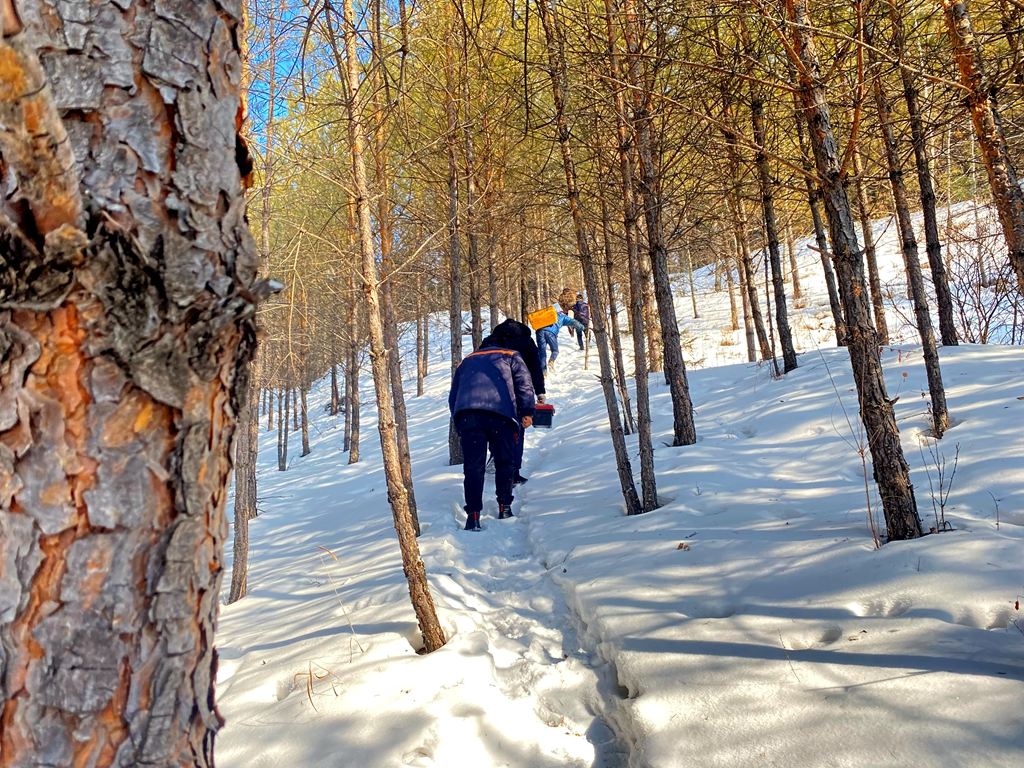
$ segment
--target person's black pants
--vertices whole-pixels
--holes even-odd
[[[585,345],[585,339],[587,344],[589,344],[589,326],[585,325],[581,328],[576,328],[575,331],[579,347],[582,349]]]
[[[517,443],[519,439],[519,428],[512,420],[493,412],[481,410],[465,410],[458,413],[455,421],[460,437],[464,460],[464,488],[467,513],[482,511],[484,480],[488,445],[495,462],[495,476],[496,496],[499,504],[511,505],[513,501],[512,488],[517,457]]]

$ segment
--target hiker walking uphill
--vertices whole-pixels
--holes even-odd
[[[577,328],[576,332],[579,349],[584,349],[585,342],[589,346],[589,327],[590,311],[589,304],[584,301],[583,293],[577,293],[576,298],[576,302],[572,305],[571,310],[576,321],[581,324],[582,328]]]
[[[575,329],[577,333],[581,332],[584,326],[560,310],[556,310],[556,320],[552,325],[536,330],[536,338],[542,372],[546,374],[548,365],[554,363],[558,355],[558,344],[557,337],[559,329],[563,327],[570,327],[570,333]],[[550,360],[547,355],[547,348],[551,349]]]
[[[515,460],[517,452],[516,443],[520,438],[520,424],[524,429],[531,426],[535,407],[535,395],[530,373],[520,353],[514,350],[500,347],[490,347],[470,354],[461,362],[454,375],[448,403],[461,441],[464,458],[464,485],[467,519],[465,530],[480,530],[480,516],[483,505],[483,489],[488,446],[495,461],[495,481],[499,520],[513,517],[511,510]]]
[[[543,403],[545,393],[544,378],[537,346],[532,339],[529,326],[513,319],[507,319],[494,328],[492,333],[483,339],[480,349],[497,348],[510,349],[520,353],[529,371],[537,402]],[[517,486],[528,481],[521,474],[525,437],[525,429],[520,426],[519,439],[516,446],[513,486]]]

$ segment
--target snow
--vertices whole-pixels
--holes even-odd
[[[807,304],[794,313],[800,368],[778,381],[746,360],[742,333],[728,330],[728,300],[705,270],[697,274],[702,318],[691,320],[689,297],[679,293],[677,310],[690,341],[690,382],[700,440],[693,446],[672,448],[670,395],[660,374],[651,375],[660,510],[641,516],[625,517],[592,348],[587,372],[574,345],[565,343],[547,387],[557,410],[554,430],[529,430],[524,471],[531,481],[516,491],[515,519],[498,523],[493,498],[485,508],[482,533],[463,532],[461,468],[446,465],[448,363],[438,337],[424,396],[407,400],[415,486],[423,532],[419,542],[448,645],[423,657],[386,498],[370,385],[364,382],[362,462],[350,466],[342,449],[342,419],[326,415],[323,381],[311,394],[312,454],[276,471],[275,434],[263,431],[259,464],[260,516],[250,524],[250,594],[220,611],[218,705],[228,723],[217,738],[217,759],[222,768],[289,766],[583,767],[780,766],[1018,766],[1024,753],[1024,619],[1013,604],[1024,592],[1024,388],[1024,347],[967,345],[940,350],[953,427],[937,445],[928,438],[927,383],[902,299],[890,299],[895,346],[883,348],[883,360],[924,527],[937,526],[928,480],[939,494],[935,456],[946,459],[945,486],[960,447],[944,516],[954,530],[875,549],[869,528],[857,406],[846,352],[835,348],[817,255],[803,247],[800,266]],[[886,278],[903,297],[891,230],[880,245]],[[867,456],[868,490],[878,526],[884,526]],[[628,439],[636,473],[636,437]]]

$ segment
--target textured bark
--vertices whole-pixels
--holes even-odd
[[[238,418],[234,463],[235,488],[232,574],[228,602],[232,603],[247,595],[248,526],[249,520],[257,517],[257,489],[255,469],[258,452],[257,390],[251,386],[247,403],[243,406]]]
[[[750,347],[749,341],[751,337],[752,329],[756,337],[762,360],[766,362],[770,360],[778,373],[774,352],[769,340],[758,300],[756,275],[753,267],[747,232],[747,216],[744,202],[738,190],[729,199],[735,228],[738,247],[738,265],[740,272],[740,281],[745,302],[744,307],[744,315],[747,326],[748,352]]]
[[[840,154],[835,140],[815,43],[805,4],[802,0],[785,0],[793,38],[793,51],[799,60],[793,63],[799,67],[799,93],[808,124],[811,143],[824,198],[847,323],[848,346],[860,408],[860,415],[871,453],[874,475],[885,516],[889,538],[893,540],[912,539],[922,534],[907,463],[903,455],[893,409],[887,394],[874,330],[866,303],[863,266],[852,213],[841,174]]]
[[[341,398],[338,383],[337,371],[338,367],[337,362],[331,365],[330,373],[331,377],[331,395],[329,407],[329,411],[330,415],[334,416],[338,414],[340,409]],[[331,356],[336,356],[336,350]]]
[[[618,311],[614,293],[613,270],[614,262],[610,237],[610,220],[603,178],[600,187],[600,199],[602,238],[605,258],[604,271],[608,303],[613,352],[619,396],[622,403],[624,415],[623,429],[626,435],[633,434],[636,430],[627,383],[618,320]],[[587,353],[589,353],[589,337]]]
[[[578,188],[569,127],[566,116],[567,80],[562,40],[554,0],[543,0],[538,5],[544,30],[558,141],[561,153],[566,182],[566,196],[572,220],[580,262],[583,270],[588,294],[592,306],[591,321],[600,358],[600,377],[609,420],[609,425],[617,466],[617,470],[627,515],[639,514],[642,510],[634,483],[617,404],[605,320],[606,309],[603,303],[580,208]]]
[[[873,53],[869,50],[868,58],[874,71],[872,82],[883,143],[901,236],[902,253],[907,272],[915,318],[922,344],[922,349],[932,403],[933,434],[939,439],[949,427],[949,419],[936,344],[912,221],[896,138],[892,123],[891,108],[884,90],[880,71]],[[869,46],[873,45],[873,37],[870,32],[870,27],[865,27],[865,40]]]
[[[795,108],[794,117],[800,150],[801,162],[808,174],[804,178],[808,203],[811,215],[817,250],[822,265],[831,311],[833,316],[838,346],[846,346],[846,326],[835,278],[830,262],[828,242],[818,203],[822,197],[822,191],[819,185],[814,182],[809,174],[813,171],[814,155],[808,141],[805,123],[806,119],[800,100],[800,95],[794,92],[793,96]],[[792,82],[796,80],[796,67],[791,61],[788,66]]]
[[[481,307],[483,302],[481,282],[481,269],[479,253],[478,208],[479,199],[476,182],[476,167],[474,145],[471,127],[468,61],[466,60],[461,83],[464,89],[463,102],[465,113],[462,126],[465,166],[466,196],[465,221],[465,229],[467,241],[467,264],[469,272],[469,279],[472,345],[474,350],[479,349],[483,336],[483,331]]]
[[[247,396],[258,257],[245,217],[244,179],[252,168],[238,136],[240,60],[236,45],[240,7],[196,0],[182,16],[171,3],[73,4],[21,1],[23,32],[9,15],[0,47],[0,148],[4,194],[0,209],[0,716],[0,766],[213,766],[213,738],[222,721],[212,701],[216,658],[213,640],[227,526],[226,503],[236,416]]]
[[[736,298],[735,282],[732,273],[732,266],[727,258],[722,259],[722,269],[725,273],[726,279],[726,283],[730,306],[730,312],[731,330],[735,331],[740,329],[739,320],[739,315]],[[754,362],[754,348],[753,339],[748,330],[746,334],[748,354],[748,360]],[[734,253],[738,253],[738,242],[734,236],[733,241]],[[746,306],[744,301],[744,315],[746,319]],[[749,323],[744,327],[749,328]]]
[[[348,400],[346,407],[349,423],[348,464],[356,464],[360,459],[360,441],[361,437],[360,424],[360,389],[359,384],[360,368],[359,349],[354,341],[349,351],[349,359],[347,369],[347,377]]]
[[[429,334],[428,321],[423,304],[423,281],[421,275],[417,281],[416,316],[416,361],[417,383],[417,397],[424,395],[424,381],[427,374],[426,364],[428,351],[427,346],[427,338]]]
[[[688,240],[684,245],[686,254],[688,274],[689,289],[691,300],[693,315],[696,320],[699,316],[695,290],[694,275],[694,270],[692,256],[692,251]]]
[[[954,49],[954,58],[961,75],[961,81],[967,92],[966,101],[989,180],[991,190],[1009,252],[1009,257],[1017,277],[1019,290],[1024,294],[1024,193],[1011,160],[1001,122],[992,97],[993,89],[985,71],[984,64],[974,34],[966,3],[939,0],[944,10],[948,33]]]
[[[944,346],[957,346],[953,304],[945,268],[941,253],[941,245],[936,212],[936,199],[927,154],[927,138],[919,100],[919,94],[913,73],[907,67],[899,66],[903,88],[903,93],[909,116],[917,177],[919,186],[927,254],[935,293],[941,340]],[[902,64],[905,44],[901,11],[893,4],[889,12],[893,28],[892,53],[898,64]]]
[[[640,285],[641,277],[639,270],[640,255],[637,240],[637,215],[634,193],[632,161],[632,136],[626,120],[626,108],[614,30],[612,0],[604,0],[609,72],[613,90],[615,103],[620,179],[623,198],[623,219],[630,289],[629,314],[634,353],[634,377],[637,400],[637,418],[638,450],[640,461],[643,511],[650,511],[658,507],[652,439],[652,425],[650,409],[649,382],[645,344],[643,302]]]
[[[693,412],[668,266],[662,219],[663,205],[660,193],[660,173],[653,148],[649,96],[640,73],[640,49],[636,24],[636,0],[623,0],[623,25],[624,37],[629,54],[629,78],[634,92],[633,111],[633,123],[636,135],[640,174],[639,178],[647,233],[648,254],[651,265],[660,326],[665,377],[669,386],[673,407],[673,446],[692,445],[697,441]]]
[[[773,182],[767,154],[765,150],[766,136],[763,113],[764,105],[756,84],[752,84],[751,107],[754,141],[760,149],[756,152],[755,161],[757,166],[767,238],[768,254],[771,270],[775,302],[776,324],[778,328],[780,345],[783,351],[784,371],[788,373],[797,368],[797,358],[787,314],[787,305],[782,270],[781,254],[773,191]]]
[[[874,313],[874,323],[880,344],[884,345],[889,343],[886,315],[872,227],[872,222],[868,205],[864,182],[864,170],[859,147],[855,146],[853,150],[853,162],[855,174],[854,182],[858,205],[858,209],[864,243],[864,249]]]
[[[388,350],[385,346],[376,259],[374,252],[369,193],[365,164],[366,128],[363,115],[365,98],[360,80],[354,5],[353,0],[343,0],[343,33],[348,93],[346,108],[348,116],[360,262],[370,338],[370,354],[378,416],[378,428],[388,493],[411,599],[427,654],[445,645],[445,639],[439,624],[420,555],[401,471],[389,385]]]
[[[383,280],[380,285],[381,308],[385,348],[389,351],[387,360],[395,423],[395,434],[402,476],[407,495],[409,509],[416,535],[421,535],[415,498],[408,433],[408,423],[400,355],[398,326],[392,293],[395,268],[392,258],[392,244],[390,187],[387,169],[387,154],[383,97],[384,85],[377,81],[374,90],[374,128],[375,150],[374,155],[378,189],[377,196],[377,211]],[[374,70],[376,79],[381,77],[383,64],[383,41],[379,31],[379,2],[373,5],[375,22],[374,51],[377,58]]]

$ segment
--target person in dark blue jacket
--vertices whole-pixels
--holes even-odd
[[[512,517],[511,506],[514,499],[512,492],[517,440],[520,435],[520,424],[524,428],[531,426],[535,407],[535,395],[530,373],[521,355],[513,349],[494,347],[479,350],[467,356],[458,367],[453,378],[449,399],[449,405],[462,445],[464,460],[464,486],[467,517],[466,530],[480,530],[480,517],[488,446],[494,458],[496,473],[495,481],[500,520]]]
[[[510,318],[499,324],[481,343],[481,349],[494,348],[512,349],[520,353],[529,371],[537,401],[544,402],[545,389],[544,378],[537,347],[532,338],[529,326]],[[521,473],[526,430],[521,428],[516,448],[515,470],[513,487],[527,482],[527,478],[523,477]]]
[[[589,345],[589,327],[590,311],[589,304],[584,301],[583,293],[578,293],[576,302],[571,308],[575,319],[581,324],[581,328],[576,328],[576,334],[580,350],[584,349],[584,339]]]
[[[583,327],[580,323],[562,312],[560,308],[556,310],[557,314],[556,322],[551,325],[536,331],[536,336],[542,372],[546,373],[549,362],[553,364],[558,357],[558,348],[557,337],[559,330],[563,327],[569,327],[571,336],[573,329],[582,329]],[[548,346],[551,350],[550,360],[546,355]]]

